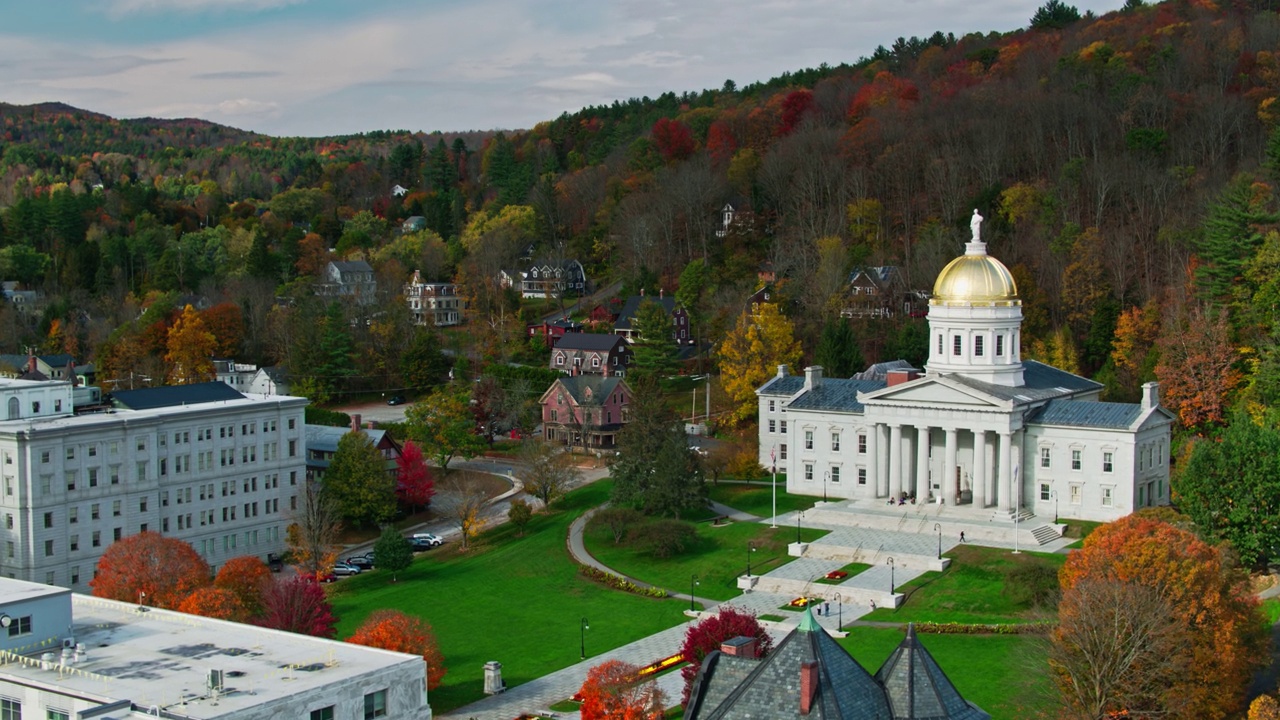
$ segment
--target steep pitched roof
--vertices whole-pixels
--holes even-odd
[[[904,639],[876,673],[875,680],[884,686],[892,709],[892,718],[907,720],[990,720],[990,715],[963,699],[937,663],[917,639],[912,623]]]
[[[647,300],[659,304],[668,316],[675,311],[675,298],[668,296],[657,297],[636,295],[628,298],[615,324],[615,329],[624,330],[632,330],[632,322],[642,302]]]
[[[630,389],[620,377],[612,376],[580,375],[560,378],[556,380],[544,395],[549,394],[558,384],[565,389],[577,405],[590,404],[600,404],[600,399],[609,397],[619,385],[626,386],[629,394]]]
[[[777,376],[776,375],[767,382],[756,391],[757,395],[783,396],[790,397],[801,390],[804,384],[804,378],[800,376],[789,375]]]
[[[112,393],[113,402],[117,407],[138,410],[245,399],[244,395],[227,384],[219,381],[192,384],[165,386],[132,390],[118,390]]]
[[[1128,429],[1142,414],[1143,410],[1141,404],[1081,401],[1056,399],[1050,401],[1030,415],[1028,422],[1032,424],[1065,426],[1089,428]]]
[[[567,333],[558,339],[553,346],[555,349],[564,350],[607,351],[612,349],[620,343],[626,343],[623,338],[615,334],[585,333]]]
[[[373,270],[371,266],[368,262],[361,260],[355,261],[331,261],[332,265],[341,272],[372,272]]]

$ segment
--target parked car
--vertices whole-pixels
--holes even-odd
[[[283,559],[277,553],[269,553],[267,561],[268,566],[271,572],[278,573],[282,571],[284,566]]]
[[[426,539],[422,539],[411,538],[408,541],[412,550],[415,552],[420,552],[432,549],[432,548],[437,546]]]
[[[347,562],[339,562],[334,564],[332,571],[332,575],[340,577],[354,575],[361,573],[361,568]]]
[[[362,570],[368,570],[373,568],[374,566],[372,558],[364,555],[348,557],[342,562],[351,565]]]
[[[411,543],[420,541],[434,547],[443,544],[443,539],[432,533],[424,532],[422,533],[415,533],[410,539]]]
[[[320,583],[332,583],[337,579],[333,572],[324,572],[322,571],[315,576],[315,580]]]
[[[394,395],[389,399],[387,404],[392,406],[404,404],[406,403],[406,397],[403,395]]]

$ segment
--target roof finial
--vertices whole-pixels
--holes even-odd
[[[980,235],[981,224],[984,218],[980,215],[979,211],[975,207],[970,224],[972,235],[972,242],[982,242]]]

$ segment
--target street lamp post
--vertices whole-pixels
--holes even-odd
[[[696,613],[695,602],[695,588],[700,584],[699,581],[698,575],[694,574],[691,580],[690,607],[690,611]]]
[[[934,528],[938,535],[938,544],[937,559],[941,560],[942,544],[942,529],[940,523],[936,523]]]
[[[1058,507],[1058,498],[1057,494],[1056,489],[1051,489],[1050,494],[1054,502],[1055,509],[1054,524],[1058,523],[1059,518]]]
[[[801,543],[801,522],[804,512],[805,511],[798,511],[797,516],[797,544]]]
[[[834,596],[838,603],[838,624],[837,629],[838,631],[842,629],[842,596],[838,593]]]
[[[830,478],[830,471],[824,472],[823,491],[823,501],[825,504],[828,500],[827,489],[827,484]]]
[[[890,567],[890,594],[892,595],[896,586],[894,579],[895,562],[893,557],[887,557],[887,563]]]
[[[747,578],[751,577],[751,555],[756,549],[751,542],[748,542],[747,563]]]
[[[585,661],[585,632],[589,627],[588,620],[586,617],[582,617],[580,623],[580,651],[581,659]]]

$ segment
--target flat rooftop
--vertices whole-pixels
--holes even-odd
[[[5,578],[0,584],[0,606],[15,602],[25,601],[68,593],[68,589],[61,587],[15,579]]]
[[[118,425],[124,417],[132,420],[167,419],[189,413],[207,413],[220,410],[229,410],[233,413],[243,410],[281,405],[302,404],[309,402],[306,398],[280,395],[246,394],[237,398],[183,405],[175,405],[139,409],[115,408],[78,414],[66,413],[56,415],[29,417],[16,420],[0,420],[0,434],[30,429],[38,431],[68,428],[90,428],[99,425],[108,427]]]
[[[104,702],[128,700],[143,708],[156,706],[194,719],[216,718],[282,699],[319,690],[330,683],[409,663],[422,662],[422,657],[152,608],[140,612],[136,605],[73,593],[72,602],[74,641],[85,646],[85,654],[79,662],[46,670],[40,666],[39,653],[0,665],[0,677],[35,686],[56,685],[61,693],[103,698]],[[207,688],[209,670],[224,672],[224,689],[215,700]]]

